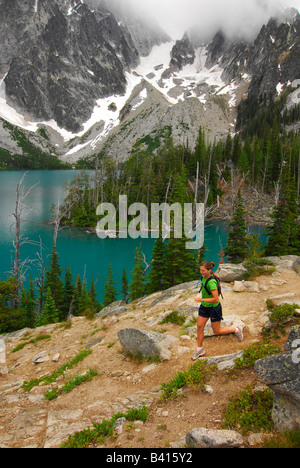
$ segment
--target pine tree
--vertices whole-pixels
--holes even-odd
[[[234,138],[233,142],[232,155],[232,160],[236,165],[238,162],[242,151],[240,139],[238,133]]]
[[[166,245],[163,241],[161,234],[155,241],[153,249],[151,266],[151,270],[148,276],[149,281],[147,289],[148,293],[150,294],[164,289],[165,280],[166,262],[166,257],[165,259],[166,251]]]
[[[115,287],[115,283],[113,279],[113,273],[111,264],[109,264],[109,268],[108,275],[106,279],[106,281],[104,293],[104,306],[107,306],[117,300],[117,292]]]
[[[249,250],[248,243],[248,239],[246,223],[245,218],[245,210],[242,202],[242,198],[240,189],[239,189],[236,200],[235,204],[233,217],[232,222],[229,223],[230,229],[227,240],[227,245],[225,250],[225,254],[230,262],[237,264],[243,262],[247,255]]]
[[[229,132],[226,139],[226,142],[224,146],[223,153],[223,158],[226,162],[227,161],[231,159],[232,147],[233,144],[231,135]]]
[[[22,289],[21,294],[20,308],[26,311],[26,323],[28,327],[32,327],[34,326],[35,318],[35,314],[36,302],[35,295],[34,286],[31,276],[30,279],[29,288],[28,290]]]
[[[186,249],[186,244],[189,240],[184,234],[184,216],[182,216],[182,233],[181,237],[176,236],[175,233],[174,218],[171,219],[171,233],[169,241],[167,242],[165,258],[164,286],[168,288],[178,284],[194,280],[197,276],[196,271],[198,270],[197,265],[197,253],[194,251]],[[180,204],[182,208],[182,214],[184,211],[184,203],[187,202],[186,187],[186,178],[185,169],[183,168],[182,172],[175,175],[174,186],[172,197],[172,201]]]
[[[78,312],[81,316],[82,315],[89,312],[92,308],[92,301],[90,296],[87,291],[85,281],[83,281],[81,287],[80,297],[79,301]]]
[[[35,326],[37,327],[40,326],[49,324],[56,323],[59,321],[59,314],[58,310],[55,305],[55,304],[50,287],[48,287],[47,292],[46,300],[41,315],[36,318]]]
[[[75,316],[79,316],[80,314],[80,300],[81,296],[82,284],[80,277],[80,276],[78,273],[76,280],[74,292],[73,304],[72,309],[72,314]]]
[[[71,267],[67,267],[65,271],[64,295],[64,304],[62,309],[61,320],[65,319],[68,316],[70,309],[71,304],[73,299],[75,288],[73,284],[73,280],[72,275],[70,268]]]
[[[195,251],[186,249],[186,243],[188,239],[184,237],[177,239],[172,237],[167,244],[165,274],[165,288],[167,288],[196,279],[199,274],[199,269],[197,263],[197,252]]]
[[[127,302],[128,296],[128,281],[126,272],[125,268],[123,268],[122,279],[122,286],[121,291],[123,300],[126,302]]]
[[[62,281],[60,277],[61,275],[61,269],[59,265],[59,259],[58,255],[54,246],[53,247],[50,262],[50,266],[46,272],[45,283],[45,290],[47,291],[48,288],[50,288],[55,304],[58,310],[63,309],[64,303],[64,286]]]
[[[143,259],[142,254],[141,247],[136,248],[135,254],[134,267],[132,271],[132,280],[129,286],[130,296],[130,300],[133,301],[144,296],[145,292],[146,282],[144,275]]]
[[[267,229],[268,241],[266,248],[266,255],[278,256],[287,255],[298,255],[300,250],[300,227],[298,221],[298,214],[297,191],[295,179],[290,176],[289,167],[286,161],[284,165],[281,189],[278,205],[275,207],[271,216],[274,221],[272,226]]]
[[[250,167],[248,158],[247,154],[245,150],[242,150],[242,151],[239,158],[238,163],[237,165],[240,170],[241,168],[242,173],[245,174],[249,171]]]
[[[90,288],[89,293],[89,295],[91,299],[91,304],[94,310],[97,311],[100,307],[100,305],[97,299],[97,295],[95,287],[95,284],[93,280],[91,280]]]

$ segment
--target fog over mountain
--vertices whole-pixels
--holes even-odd
[[[203,38],[205,40],[215,34],[217,30],[221,29],[229,37],[242,35],[248,39],[253,39],[256,35],[263,24],[267,22],[271,16],[279,16],[285,8],[292,7],[300,9],[300,0],[248,0],[244,2],[240,0],[212,0],[208,2],[204,0],[142,0],[110,0],[109,3],[121,4],[122,9],[133,7],[134,11],[141,14],[144,17],[155,18],[164,30],[174,39],[180,39],[187,30],[196,28]],[[93,0],[100,2],[103,0]]]

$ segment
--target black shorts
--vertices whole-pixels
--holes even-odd
[[[212,323],[219,322],[223,320],[222,311],[222,306],[220,302],[217,306],[213,307],[204,307],[201,303],[198,314],[201,317],[205,318],[210,319]]]

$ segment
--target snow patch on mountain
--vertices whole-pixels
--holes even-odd
[[[76,134],[61,128],[53,120],[46,122],[35,122],[28,119],[7,104],[5,97],[5,76],[0,83],[0,116],[12,124],[35,133],[41,125],[47,126],[60,134],[66,144],[72,140],[74,147],[69,147],[65,154],[66,157],[74,155],[84,148],[88,151],[94,151],[116,126],[121,124],[126,105],[130,113],[136,111],[148,98],[147,87],[142,83],[148,83],[158,91],[171,107],[190,98],[195,98],[205,105],[212,96],[227,95],[229,108],[236,104],[236,92],[237,86],[234,81],[226,83],[222,78],[223,69],[217,64],[210,68],[206,68],[207,54],[207,49],[204,45],[196,49],[194,63],[184,66],[181,71],[170,67],[171,54],[175,41],[170,42],[155,46],[147,57],[142,57],[138,66],[134,69],[125,73],[127,83],[125,94],[112,96],[97,100],[91,116],[83,125],[81,131]],[[90,139],[79,140],[95,127],[97,131],[92,131]],[[244,75],[243,79],[247,81],[248,77]]]
[[[86,133],[94,124],[101,122],[102,126],[96,138],[79,144],[67,152],[66,156],[72,155],[88,145],[94,150],[101,141],[107,137],[110,131],[121,123],[120,115],[126,104],[130,106],[130,112],[134,111],[147,100],[147,91],[146,86],[132,99],[133,90],[143,82],[149,83],[166,99],[170,106],[175,105],[189,98],[196,98],[204,105],[212,95],[227,95],[229,106],[233,107],[236,103],[236,97],[237,83],[233,81],[227,83],[222,80],[223,69],[217,64],[210,69],[206,68],[207,50],[204,46],[198,48],[195,53],[196,58],[192,65],[186,65],[181,71],[176,71],[169,68],[170,59],[174,41],[159,46],[155,46],[149,56],[140,59],[140,64],[132,71],[126,73],[127,85],[126,94],[122,96],[115,96],[98,100],[90,120],[84,124],[84,131],[76,136]],[[250,77],[245,74],[242,78],[245,81],[250,81]]]

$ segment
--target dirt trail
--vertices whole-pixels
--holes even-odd
[[[163,293],[158,293],[130,306],[134,306],[132,310],[124,314],[91,321],[84,318],[73,318],[71,327],[67,329],[57,326],[51,326],[32,331],[31,336],[43,330],[51,335],[50,340],[27,345],[21,350],[11,354],[12,349],[25,339],[6,342],[6,350],[8,374],[0,376],[0,447],[53,447],[59,445],[68,433],[91,426],[93,421],[98,422],[143,401],[150,406],[150,415],[146,424],[136,423],[124,426],[122,434],[115,440],[107,440],[106,447],[161,448],[169,447],[176,441],[184,437],[191,429],[199,427],[221,428],[222,414],[230,396],[246,386],[255,384],[256,378],[253,370],[244,371],[237,380],[227,379],[219,372],[211,381],[212,393],[199,393],[187,388],[182,399],[162,402],[158,396],[161,383],[169,381],[177,372],[189,368],[196,343],[195,339],[182,336],[182,327],[172,324],[159,325],[163,313],[176,310],[183,305],[192,305],[195,291],[190,289],[177,291],[151,308],[154,299],[163,298]],[[293,270],[282,270],[271,276],[263,276],[257,279],[260,289],[259,293],[224,291],[223,310],[225,316],[236,315],[246,323],[244,342],[239,343],[234,335],[205,338],[205,348],[208,356],[228,354],[238,351],[259,340],[258,322],[266,311],[266,299],[280,294],[294,293],[300,301],[300,277]],[[126,357],[122,352],[117,333],[123,328],[136,328],[160,332],[175,336],[179,340],[173,345],[171,359],[162,363],[151,364]],[[51,373],[64,363],[70,361],[81,349],[92,346],[93,353],[55,382],[55,386],[61,385],[71,377],[91,368],[96,368],[99,373],[93,380],[80,386],[50,402],[43,397],[45,391],[51,387],[40,386],[33,388],[28,395],[19,387],[22,382]],[[39,364],[33,364],[32,359],[42,351],[46,351],[50,359]],[[57,362],[51,361],[56,354]],[[284,336],[279,343],[287,341]]]

